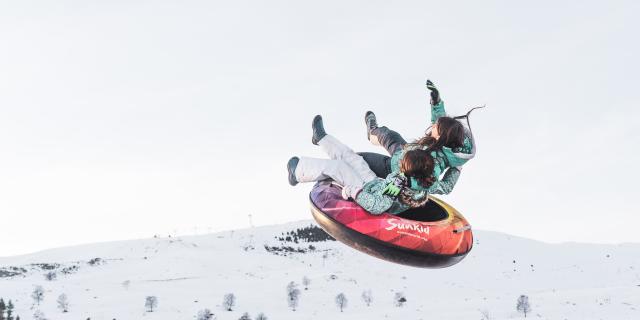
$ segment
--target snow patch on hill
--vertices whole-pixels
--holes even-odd
[[[476,231],[474,249],[461,263],[446,269],[421,269],[397,265],[370,257],[318,234],[307,237],[312,221],[301,221],[287,224],[194,236],[166,237],[86,245],[48,250],[32,254],[0,259],[0,297],[13,302],[21,319],[31,319],[36,310],[40,310],[50,319],[195,319],[198,311],[209,307],[218,319],[238,319],[245,311],[254,316],[262,312],[270,319],[481,319],[507,319],[523,317],[515,308],[519,295],[527,295],[531,304],[529,317],[540,319],[640,319],[640,244],[604,245],[571,243],[549,244],[494,232]],[[293,280],[301,290],[299,305],[294,312],[288,305],[286,287]],[[39,306],[34,306],[31,294],[37,284],[45,288],[44,299]],[[68,296],[70,305],[68,314],[57,309],[56,299],[62,292]],[[232,312],[222,308],[223,295],[233,293],[237,300]],[[147,296],[156,296],[159,302],[153,312],[148,312],[144,302]],[[343,292],[348,301],[342,313],[335,304],[335,297]],[[373,301],[368,307],[360,296],[367,290],[371,290]],[[407,299],[401,308],[393,301],[399,293]],[[302,284],[304,276],[311,280],[306,290]],[[51,273],[55,273],[54,279],[46,280]]]

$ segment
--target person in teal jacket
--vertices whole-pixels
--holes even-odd
[[[415,190],[425,190],[431,194],[449,194],[454,187],[460,175],[461,168],[464,164],[475,156],[475,143],[471,131],[456,119],[446,116],[444,104],[437,89],[431,81],[427,80],[426,87],[430,90],[431,102],[431,126],[427,129],[425,136],[412,143],[407,143],[400,134],[385,127],[378,127],[374,112],[368,111],[365,116],[365,121],[367,128],[367,137],[373,144],[383,146],[391,157],[373,153],[359,153],[378,176],[384,176],[390,172],[397,170],[399,163],[408,151],[419,149],[427,151],[435,160],[433,175],[437,182],[426,188],[410,178],[411,188]]]
[[[342,187],[342,195],[345,200],[352,199],[371,214],[381,214],[385,212],[392,214],[397,214],[414,207],[422,205],[428,201],[428,188],[435,180],[430,173],[434,170],[434,160],[427,151],[419,149],[409,150],[404,153],[402,159],[398,159],[397,165],[398,169],[391,172],[384,178],[377,177],[361,156],[335,138],[325,132],[321,117],[317,115],[312,122],[313,135],[312,143],[321,146],[330,159],[323,159],[304,157],[292,157],[287,164],[289,184],[295,185],[301,182],[313,182],[328,179],[332,179]],[[422,190],[408,188],[408,178],[413,179],[422,186]]]

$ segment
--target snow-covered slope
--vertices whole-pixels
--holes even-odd
[[[246,311],[253,317],[262,311],[269,319],[483,319],[507,319],[524,317],[516,309],[516,301],[520,295],[528,295],[532,310],[527,318],[554,319],[640,319],[640,245],[548,244],[493,232],[475,231],[475,247],[465,260],[450,268],[433,270],[405,267],[372,258],[334,241],[312,242],[279,240],[283,233],[312,225],[312,220],[287,224],[195,236],[169,237],[95,244],[49,250],[28,255],[0,259],[0,297],[12,300],[21,319],[31,319],[36,310],[41,310],[48,319],[194,319],[200,309],[210,308],[218,319],[237,319]],[[299,304],[295,312],[287,305],[286,286],[291,281],[299,283],[301,291]],[[56,299],[63,292],[69,297],[70,307],[68,314],[58,311]],[[226,293],[233,293],[238,300],[232,312],[220,307]],[[39,306],[33,306],[32,292],[37,284],[45,288],[44,299]],[[346,295],[349,303],[342,313],[336,306],[335,298],[340,292]],[[145,311],[146,296],[157,296],[159,306],[152,312]],[[360,299],[363,290],[372,290],[373,302],[369,307]],[[394,297],[400,291],[408,301],[401,307],[394,305]],[[268,250],[264,247],[290,247],[298,252]],[[306,291],[301,283],[305,276],[312,280]],[[56,280],[45,280],[47,272],[56,272]]]

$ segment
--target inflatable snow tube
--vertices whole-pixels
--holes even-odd
[[[473,237],[470,225],[460,213],[443,201],[432,196],[424,207],[409,210],[398,215],[384,213],[380,215],[371,215],[354,202],[345,200],[341,197],[341,188],[328,181],[321,181],[314,186],[310,194],[311,210],[314,218],[321,227],[334,238],[362,252],[394,263],[425,268],[444,268],[460,262],[472,249]]]

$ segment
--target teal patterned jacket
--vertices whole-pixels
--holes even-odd
[[[388,184],[393,182],[399,173],[399,170],[388,175],[385,179],[377,178],[365,184],[363,188],[356,196],[355,201],[364,209],[369,213],[377,215],[386,212],[393,214],[398,214],[409,209],[410,207],[399,200],[399,197],[395,197],[384,194],[382,192]],[[428,194],[426,190],[415,191],[407,188],[402,191],[407,192],[413,199],[419,201],[423,200],[426,201]]]
[[[436,177],[436,181],[431,187],[427,188],[422,187],[415,179],[411,178],[411,189],[418,191],[426,191],[430,194],[449,194],[454,187],[460,175],[461,166],[473,157],[475,153],[475,148],[471,132],[465,128],[465,138],[462,147],[453,149],[445,147],[438,151],[433,151],[431,154],[434,159],[435,163],[433,176]],[[399,171],[399,164],[406,151],[421,147],[414,145],[408,144],[401,150],[395,153],[391,159],[391,168],[392,172]],[[434,124],[439,117],[446,116],[443,100],[431,107],[431,123]]]

